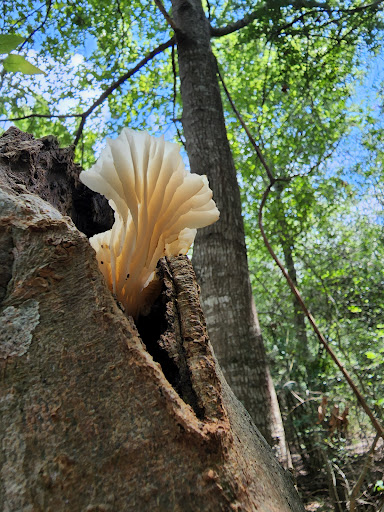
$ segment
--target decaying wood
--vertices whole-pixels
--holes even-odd
[[[78,229],[88,236],[110,229],[113,223],[113,213],[105,197],[90,190],[79,181],[78,176],[81,170],[74,162],[72,148],[60,148],[55,137],[48,136],[35,140],[32,135],[25,133],[12,126],[0,139],[0,157],[2,161],[1,177],[2,183],[11,183],[18,192],[26,189],[52,204],[64,215],[70,216]]]
[[[28,170],[38,161],[44,176],[44,166],[54,172],[56,162],[38,157],[42,142],[30,140],[28,153],[23,161],[19,153],[5,152],[0,140],[0,255],[2,268],[0,286],[0,361],[1,375],[0,398],[0,509],[6,511],[197,511],[246,511],[279,512],[304,510],[291,482],[227,385],[212,352],[198,298],[198,289],[192,267],[185,256],[160,261],[158,272],[163,281],[162,292],[146,318],[141,318],[137,325],[122,311],[105,285],[89,242],[66,214],[74,208],[69,199],[53,206],[28,190],[41,194],[40,184],[28,181]],[[28,160],[32,145],[37,159],[33,165]],[[7,148],[12,146],[12,134],[8,133]]]

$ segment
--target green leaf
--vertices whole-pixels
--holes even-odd
[[[25,38],[21,36],[13,34],[1,34],[0,37],[0,54],[4,54],[8,53],[13,50],[20,44],[25,40]]]
[[[378,492],[384,491],[384,482],[383,480],[380,480],[376,481],[374,489],[377,493]]]
[[[376,358],[376,354],[375,353],[371,351],[366,351],[368,352],[365,352],[366,357],[369,359],[374,359]]]
[[[9,54],[3,61],[4,70],[12,72],[20,72],[26,75],[44,74],[46,73],[30,63],[22,56],[13,54]]]

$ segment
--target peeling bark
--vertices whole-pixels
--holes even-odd
[[[226,511],[299,512],[304,510],[288,477],[224,380],[211,348],[198,298],[198,289],[192,267],[185,256],[161,261],[158,268],[164,282],[162,292],[149,316],[136,326],[131,317],[126,317],[105,285],[89,242],[68,217],[27,189],[17,178],[17,163],[4,154],[0,161],[0,235],[4,243],[1,254],[4,273],[1,283],[0,390],[0,509],[9,512],[32,511],[184,511]],[[155,344],[164,352],[158,362]]]

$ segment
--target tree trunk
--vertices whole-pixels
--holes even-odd
[[[47,140],[32,141],[32,137],[11,129],[0,141],[0,239],[2,271],[0,293],[0,360],[1,376],[0,399],[0,509],[9,512],[32,511],[184,511],[223,511],[236,510],[272,512],[304,511],[292,484],[277,463],[272,453],[227,385],[214,358],[205,328],[193,269],[185,257],[162,260],[159,269],[164,285],[141,336],[131,318],[124,316],[104,282],[88,240],[63,213],[74,208],[70,183],[76,185],[76,169],[69,160],[58,162],[65,150],[43,148]],[[41,181],[44,197],[56,203],[62,212],[26,189],[34,189],[37,181]]]
[[[283,427],[275,391],[271,379],[250,285],[239,189],[234,164],[227,137],[220,93],[216,72],[216,63],[210,47],[210,28],[202,7],[200,0],[173,0],[173,17],[178,28],[177,41],[183,111],[182,119],[188,154],[192,173],[207,174],[220,214],[220,221],[198,232],[194,247],[193,263],[202,292],[202,303],[212,343],[225,375],[235,394],[243,403],[267,441],[276,448],[281,461],[286,463],[287,457]]]
[[[305,319],[306,318],[299,302],[295,295],[291,293],[292,300],[293,322],[295,329],[295,334],[297,342],[297,352],[301,354],[301,358],[309,363],[312,359],[309,349],[309,345],[306,328]],[[296,287],[298,287],[296,270],[293,257],[293,246],[287,238],[281,238],[281,243],[283,251],[285,264],[287,269],[288,274]],[[308,377],[307,373],[304,377]]]
[[[285,264],[288,274],[295,286],[298,287],[297,274],[293,255],[294,249],[294,241],[290,236],[290,232],[285,215],[285,208],[282,199],[282,194],[284,187],[281,183],[276,187],[280,216],[278,220],[281,229],[280,238],[280,243],[283,251]],[[297,340],[297,352],[301,354],[302,359],[305,359],[309,363],[312,359],[309,349],[309,345],[305,321],[306,318],[299,302],[295,295],[291,293],[293,317],[293,323],[295,327],[295,336]],[[307,380],[308,376],[306,373],[305,377]]]

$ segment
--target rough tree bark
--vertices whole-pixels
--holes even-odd
[[[121,310],[104,283],[88,240],[64,213],[79,216],[77,181],[78,172],[66,150],[60,150],[51,138],[34,141],[31,136],[12,128],[0,140],[0,254],[2,269],[0,287],[0,361],[1,375],[0,398],[0,509],[9,512],[32,511],[125,511],[132,510],[185,511],[223,511],[234,510],[275,512],[304,511],[292,484],[223,378],[212,353],[198,299],[197,286],[192,268],[185,256],[162,261],[158,270],[164,281],[163,291],[147,320],[137,327]],[[91,207],[100,200],[90,198],[88,214],[96,218],[98,209]],[[54,204],[56,208],[30,191],[35,191]],[[89,219],[82,220],[89,228]]]
[[[227,137],[222,105],[216,70],[216,62],[210,46],[210,27],[203,10],[201,0],[173,0],[173,17],[178,29],[176,33],[183,108],[182,120],[190,164],[192,172],[207,175],[217,204],[221,214],[219,222],[199,231],[194,246],[193,263],[202,293],[202,304],[213,346],[228,381],[236,395],[243,403],[267,441],[274,447],[281,462],[287,465],[289,455],[287,451],[283,426],[275,391],[270,374],[250,284],[239,188],[234,163]]]

